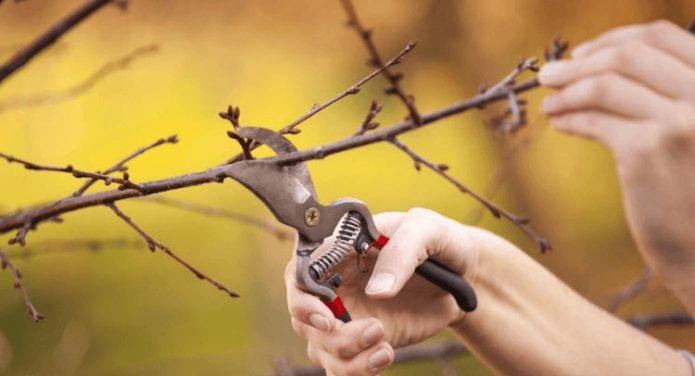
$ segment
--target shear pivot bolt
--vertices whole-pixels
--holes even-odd
[[[314,207],[311,207],[305,211],[305,223],[309,226],[313,226],[317,225],[319,221],[320,213],[318,209]]]

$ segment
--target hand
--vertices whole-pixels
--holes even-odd
[[[695,226],[695,36],[668,22],[659,21],[654,23],[617,28],[577,47],[573,52],[572,60],[546,64],[538,74],[541,84],[560,89],[557,93],[544,99],[541,109],[551,116],[551,122],[557,129],[598,140],[612,151],[618,169],[628,221],[641,252],[650,265],[681,298],[691,312],[695,312]]]
[[[407,213],[384,213],[374,217],[379,231],[390,237],[389,243],[379,252],[372,250],[368,253],[366,261],[371,274],[359,272],[354,252],[335,270],[343,276],[343,285],[337,290],[353,318],[350,323],[345,324],[334,318],[329,310],[317,298],[297,289],[294,260],[289,263],[285,274],[288,304],[293,327],[298,334],[308,340],[308,354],[310,359],[335,375],[368,375],[375,374],[390,365],[394,358],[393,348],[418,342],[463,319],[464,313],[448,293],[413,273],[416,267],[428,257],[433,257],[464,277],[472,284],[477,254],[474,238],[493,236],[483,231],[468,227],[426,209],[414,209]],[[332,241],[327,241],[315,254],[325,252]]]

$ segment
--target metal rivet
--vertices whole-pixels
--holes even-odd
[[[309,226],[314,226],[318,224],[319,222],[320,213],[318,209],[314,207],[311,207],[305,211],[305,223]]]

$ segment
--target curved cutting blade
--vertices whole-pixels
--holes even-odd
[[[238,129],[238,134],[243,137],[252,139],[262,143],[270,147],[276,154],[281,155],[297,151],[297,149],[292,143],[279,133],[265,128],[255,127],[242,127]],[[304,162],[300,162],[292,165],[283,167],[289,174],[297,178],[308,191],[316,198],[316,194],[312,179]]]

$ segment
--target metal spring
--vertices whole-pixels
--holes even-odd
[[[329,251],[324,254],[310,264],[309,268],[315,272],[317,278],[321,278],[337,267],[347,256],[351,248],[361,229],[361,223],[359,219],[351,213],[348,213],[343,219],[335,242]]]

